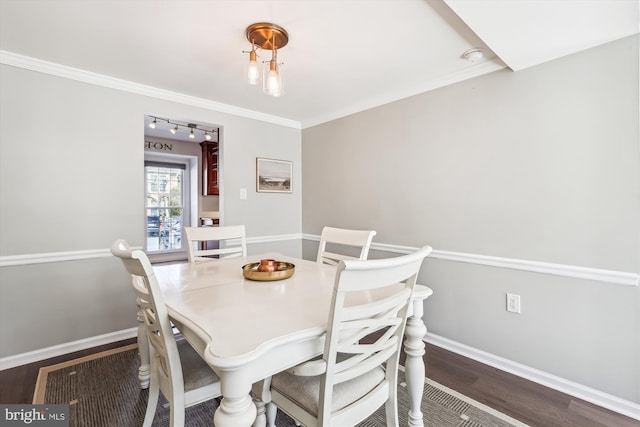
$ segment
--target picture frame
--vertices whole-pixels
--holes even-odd
[[[263,158],[256,158],[256,192],[279,193],[292,193],[292,161]]]

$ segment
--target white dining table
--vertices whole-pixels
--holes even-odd
[[[223,398],[213,420],[216,427],[264,426],[264,406],[255,404],[250,395],[252,385],[272,375],[322,354],[336,271],[335,267],[274,253],[266,253],[259,255],[207,261],[193,264],[186,263],[155,265],[153,269],[163,294],[170,318],[190,343],[220,377]],[[405,332],[406,339],[404,344],[406,381],[410,399],[409,427],[423,426],[423,417],[420,406],[425,376],[425,367],[422,357],[425,352],[424,337],[426,328],[422,320],[423,302],[433,292],[425,286],[416,285]],[[277,281],[254,281],[243,278],[242,266],[268,258],[293,263],[296,269],[292,277]],[[138,336],[142,361],[139,374],[142,388],[147,386],[149,377],[148,350],[144,349],[145,337]],[[143,328],[139,328],[139,335],[144,335]],[[371,297],[364,292],[362,298]]]

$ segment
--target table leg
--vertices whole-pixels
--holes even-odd
[[[225,397],[223,391],[223,398],[219,406],[214,415],[214,425],[217,427],[247,427],[252,426],[256,418],[257,412],[256,407],[248,393],[243,397]]]
[[[424,427],[423,416],[421,409],[421,404],[425,378],[425,367],[423,359],[425,352],[425,346],[423,339],[427,330],[422,318],[423,312],[422,300],[413,301],[413,313],[407,320],[407,324],[405,330],[406,339],[404,344],[404,348],[406,355],[405,367],[407,388],[409,396],[410,409],[409,410],[408,425],[411,427]]]
[[[137,314],[138,328],[137,334],[138,350],[140,358],[140,366],[138,372],[138,377],[141,389],[146,389],[149,387],[150,377],[150,353],[148,337],[144,318],[138,298],[138,307],[140,308]]]
[[[256,419],[252,425],[252,427],[267,427],[266,414],[266,406],[263,401],[259,399],[255,399],[254,404],[256,405],[257,411]]]

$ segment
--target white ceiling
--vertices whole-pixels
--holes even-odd
[[[216,0],[84,0],[0,0],[0,47],[4,64],[16,65],[23,56],[195,98],[246,114],[275,116],[301,128],[307,127],[459,81],[507,67],[516,71],[640,32],[640,0],[280,0],[276,1]],[[249,56],[241,52],[250,48],[244,32],[249,24],[263,21],[272,22],[287,28],[290,43],[279,52],[285,85],[285,95],[279,99],[264,95],[258,87],[247,85],[243,79],[243,67]],[[476,63],[465,62],[461,53],[476,46],[484,49],[487,57]],[[263,52],[261,60],[270,60],[270,53]]]

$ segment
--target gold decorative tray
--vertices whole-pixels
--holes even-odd
[[[242,266],[243,276],[247,279],[257,281],[274,281],[286,279],[292,276],[295,270],[295,265],[291,263],[279,261],[275,262],[276,269],[273,271],[258,271],[258,266],[260,266],[260,262],[246,264]]]

